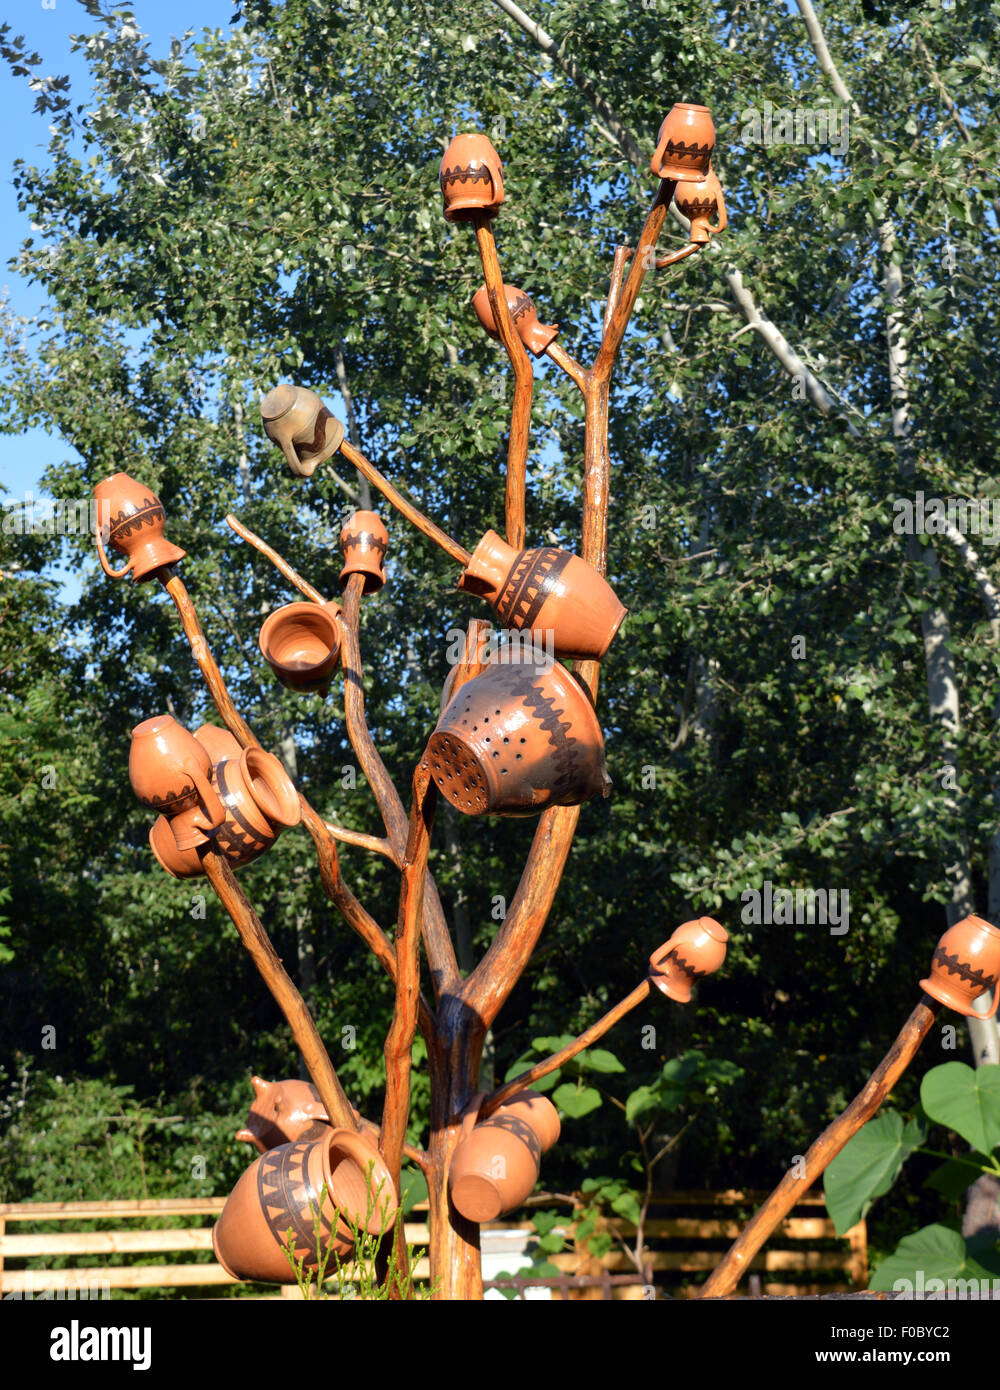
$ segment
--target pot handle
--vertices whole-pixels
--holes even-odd
[[[728,223],[728,217],[722,190],[720,185],[717,202],[718,206],[717,210],[719,219],[718,225],[707,224],[709,230],[713,235],[718,234],[725,230]]]
[[[127,574],[134,564],[134,559],[130,558],[122,569],[116,570],[110,566],[104,548],[100,527],[98,526],[95,533],[98,554],[101,565],[106,574],[113,578],[120,578]]]
[[[993,1002],[991,1007],[987,1013],[981,1014],[977,1011],[973,1011],[970,1016],[975,1018],[990,1019],[996,1015],[998,1007],[1000,1003],[1000,980],[994,985],[993,992]]]
[[[202,831],[212,831],[218,829],[225,821],[226,811],[218,795],[200,770],[187,768],[195,783],[204,809],[199,809],[192,818],[193,824]]]

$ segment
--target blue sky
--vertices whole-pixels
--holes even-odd
[[[37,286],[28,285],[8,265],[29,232],[27,219],[19,213],[11,178],[12,165],[17,157],[42,165],[47,159],[49,117],[33,113],[34,97],[25,78],[13,78],[6,69],[0,75],[0,281],[17,313],[37,314],[43,305]],[[23,34],[31,50],[38,52],[43,62],[34,71],[43,76],[69,75],[73,100],[81,103],[90,89],[89,72],[81,52],[71,52],[71,34],[94,32],[99,25],[73,0],[22,0],[15,17],[8,20],[14,35]],[[131,8],[141,29],[151,36],[151,52],[166,56],[172,35],[180,36],[187,29],[228,28],[235,8],[233,0],[138,0]],[[14,496],[23,498],[29,490],[38,495],[38,480],[48,463],[66,458],[68,445],[39,429],[18,436],[0,435],[0,481]]]

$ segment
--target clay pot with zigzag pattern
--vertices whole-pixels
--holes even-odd
[[[437,786],[455,808],[468,815],[534,815],[551,805],[577,805],[597,795],[607,796],[611,783],[606,772],[602,731],[587,691],[563,665],[547,658],[535,648],[502,649],[479,675],[463,685],[446,706],[428,743],[426,757]]]
[[[651,161],[651,171],[662,179],[701,181],[707,177],[715,144],[715,130],[709,108],[691,103],[675,103],[660,127],[657,146]]]
[[[961,1015],[989,1018],[996,1014],[1000,997],[1000,930],[982,918],[971,914],[952,926],[941,938],[935,950],[929,977],[920,981],[920,986],[926,993]],[[973,1001],[991,990],[995,991],[992,1006],[986,1014],[980,1014],[973,1006]]]
[[[189,732],[168,714],[144,721],[133,729],[129,758],[129,776],[133,790],[143,805],[167,817],[178,851],[192,849],[220,826],[225,818],[225,810],[210,782],[211,762],[209,753]]]
[[[213,1231],[213,1246],[218,1261],[234,1278],[267,1283],[294,1284],[297,1278],[284,1249],[287,1243],[308,1269],[315,1269],[327,1248],[344,1257],[353,1250],[352,1220],[358,1229],[376,1234],[391,1229],[398,1209],[398,1197],[385,1161],[371,1140],[352,1130],[337,1127],[317,1141],[283,1144],[260,1155],[238,1180]],[[319,1254],[314,1226],[315,1214],[319,1214]]]
[[[500,157],[488,137],[481,133],[465,133],[457,136],[449,144],[441,163],[439,177],[445,218],[450,221],[472,220],[479,211],[491,217],[496,216],[505,197]]]
[[[714,172],[711,169],[703,182],[678,182],[675,188],[674,200],[678,208],[691,221],[690,240],[700,245],[708,244],[712,236],[721,233],[727,225],[727,215],[722,188]]]
[[[366,510],[359,510],[354,513],[343,527],[340,538],[340,544],[345,556],[345,564],[338,578],[342,591],[353,573],[359,573],[365,576],[363,592],[367,595],[377,592],[385,583],[385,571],[384,566],[389,540],[387,529],[376,513]]]
[[[97,513],[96,542],[100,564],[109,577],[120,578],[131,570],[133,581],[138,582],[155,577],[157,571],[184,558],[187,553],[165,538],[165,510],[159,498],[152,490],[121,471],[96,484],[94,492]],[[107,531],[107,544],[128,557],[128,562],[119,570],[112,569],[106,554],[104,535]]]
[[[512,284],[504,283],[504,294],[517,333],[524,345],[536,356],[540,356],[558,335],[558,325],[544,325],[540,322],[532,299],[528,294]],[[484,283],[473,297],[472,304],[481,325],[490,337],[496,340],[501,339],[495,323],[486,285]]]
[[[728,933],[722,925],[710,917],[702,917],[683,924],[672,935],[666,943],[653,952],[650,958],[650,973],[653,984],[671,999],[683,1003],[690,1002],[693,985],[699,978],[717,971],[726,959]]]
[[[603,659],[627,612],[601,574],[594,567],[568,551],[549,546],[518,552],[490,529],[480,541],[458,583],[459,588],[485,598],[491,604],[501,628],[532,634],[535,643],[568,660]]]

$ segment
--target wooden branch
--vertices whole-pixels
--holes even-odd
[[[328,833],[337,841],[366,849],[390,860],[396,867],[400,867],[399,856],[388,839],[354,831],[348,828],[339,826],[327,820],[325,824]]]
[[[472,558],[470,553],[452,539],[403,497],[374,467],[363,454],[345,439],[340,446],[340,451],[387,499],[407,520],[465,568]]]
[[[529,441],[533,385],[533,368],[526,349],[517,332],[508,306],[491,223],[487,213],[477,213],[473,220],[494,324],[516,375],[508,448],[505,511],[507,543],[517,550],[523,550],[525,542],[526,464]]]
[[[604,381],[608,380],[644,277],[653,262],[652,252],[662,226],[667,207],[673,196],[676,181],[663,179],[660,183],[632,258],[628,276],[611,310],[593,370],[595,377]]]
[[[656,269],[663,269],[701,250],[703,244],[692,242],[666,255],[655,260]]]
[[[632,254],[632,249],[626,246],[620,246],[615,249],[607,299],[603,318],[602,337],[607,335],[613,311],[620,295],[626,262]]]
[[[479,1119],[484,1118],[496,1110],[517,1091],[528,1087],[535,1081],[555,1070],[594,1043],[630,1011],[649,996],[653,987],[648,977],[627,996],[568,1045],[536,1064],[527,1071],[494,1091],[481,1107]]]
[[[933,1024],[941,1007],[940,1003],[924,994],[888,1052],[854,1100],[823,1132],[805,1155],[805,1173],[799,1177],[800,1163],[790,1169],[760,1208],[697,1294],[701,1298],[719,1297],[731,1293],[743,1276],[753,1258],[787,1213],[801,1198],[853,1135],[872,1117],[910,1063]]]
[[[242,941],[266,985],[288,1021],[296,1044],[330,1118],[336,1125],[352,1129],[357,1128],[354,1112],[344,1092],[304,1000],[285,970],[267,934],[225,859],[215,853],[210,844],[198,851],[208,880],[236,926]]]
[[[581,391],[585,391],[586,375],[586,369],[575,359],[563,350],[555,339],[545,350],[547,356],[569,376]]]
[[[364,575],[351,575],[344,593],[344,610],[342,619],[345,721],[352,746],[376,798],[397,863],[402,862],[407,839],[407,818],[402,802],[377,750],[366,723],[358,630]],[[436,886],[428,873],[428,885],[423,897],[423,927],[426,951],[436,996],[453,989],[461,980],[453,945]]]
[[[404,858],[395,948],[397,967],[395,1011],[384,1047],[386,1078],[380,1147],[394,1182],[399,1190],[401,1164],[410,1104],[410,1075],[419,999],[419,951],[424,883],[437,795],[426,760],[422,760],[414,773],[410,829]]]
[[[226,687],[201,628],[194,605],[181,578],[168,566],[157,571],[158,576],[177,607],[184,630],[220,716],[243,748],[261,746],[253,732],[239,713]]]
[[[322,604],[326,601],[315,588],[300,576],[281,555],[246,527],[233,514],[227,514],[226,522],[239,536],[253,546],[268,559],[291,584],[302,592],[306,598],[318,604]]]

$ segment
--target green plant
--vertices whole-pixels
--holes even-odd
[[[957,1203],[974,1181],[984,1173],[1000,1178],[1000,1065],[983,1065],[976,1069],[954,1060],[930,1069],[922,1080],[918,1111],[908,1119],[892,1110],[882,1112],[860,1130],[830,1164],[823,1176],[827,1208],[840,1235],[865,1216],[876,1199],[891,1190],[910,1154],[919,1153],[945,1160],[928,1177],[923,1185]],[[1000,1273],[1000,1254],[995,1229],[980,1237],[965,1239],[956,1222],[947,1220],[924,1227],[902,1238],[894,1252],[879,1264],[869,1284],[872,1289],[890,1291],[904,1283],[927,1285],[927,1280],[962,1280],[988,1278]],[[951,1154],[924,1146],[929,1124],[942,1124],[972,1146],[969,1153]]]
[[[371,1180],[374,1165],[369,1163],[367,1209],[363,1221],[333,1205],[330,1240],[324,1240],[322,1212],[330,1192],[328,1184],[323,1184],[317,1201],[309,1203],[315,1243],[315,1257],[296,1254],[293,1230],[287,1230],[283,1248],[304,1300],[377,1301],[431,1299],[435,1289],[414,1281],[414,1248],[405,1245],[405,1261],[398,1254],[404,1247],[403,1227],[405,1204],[400,1205],[393,1222],[380,1222],[378,1231],[370,1229],[373,1215],[380,1207],[382,1184],[373,1193]],[[350,1258],[342,1258],[332,1241],[342,1219],[351,1232],[352,1250]],[[383,1242],[391,1234],[384,1272],[378,1268],[378,1258]]]

